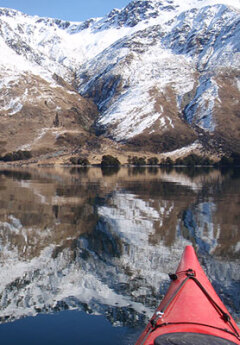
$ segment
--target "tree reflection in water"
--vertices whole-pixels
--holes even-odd
[[[76,309],[89,313],[105,315],[112,324],[127,325],[135,328],[144,323],[158,304],[168,285],[168,272],[174,270],[185,245],[190,243],[194,245],[205,269],[211,277],[215,287],[235,316],[239,318],[240,269],[239,188],[239,172],[231,171],[223,173],[216,169],[187,171],[183,169],[162,170],[155,168],[122,168],[116,171],[103,171],[99,168],[69,168],[18,170],[0,170],[0,219],[1,307],[0,316],[3,323],[26,316],[59,311],[67,309]]]

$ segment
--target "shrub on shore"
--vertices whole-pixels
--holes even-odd
[[[110,155],[104,155],[103,157],[102,155],[101,167],[119,167],[121,164],[119,160],[117,160],[119,159]]]
[[[90,164],[87,158],[75,157],[71,157],[70,160],[71,164],[76,165],[86,166]]]
[[[165,164],[170,166],[174,165],[174,164],[173,160],[169,157],[167,157],[165,163]]]
[[[156,157],[150,157],[149,159],[148,157],[147,164],[149,165],[153,165],[151,166],[155,165],[158,165],[159,163],[159,159]]]
[[[31,151],[18,150],[10,153],[5,154],[4,156],[0,157],[0,161],[8,162],[15,161],[23,160],[27,160],[33,157]]]

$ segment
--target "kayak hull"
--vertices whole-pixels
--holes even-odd
[[[170,339],[170,335],[175,336],[174,340],[169,340],[169,344],[185,344],[184,341],[191,338],[192,344],[197,345],[201,338],[202,344],[235,344],[240,345],[240,337],[239,339],[240,330],[234,321],[215,291],[200,265],[194,250],[192,246],[187,246],[184,251],[182,258],[177,269],[176,274],[171,275],[172,282],[165,296],[145,329],[137,341],[135,345],[153,345],[166,344],[166,338]],[[208,339],[203,340],[204,335]],[[192,341],[195,337],[195,342]]]

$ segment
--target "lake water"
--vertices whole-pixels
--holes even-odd
[[[169,284],[168,272],[174,272],[185,246],[191,244],[195,247],[201,263],[217,291],[239,324],[240,316],[240,170],[190,170],[182,169],[162,170],[158,168],[122,168],[118,171],[107,170],[103,171],[99,168],[61,168],[16,169],[0,169],[0,338],[3,345],[36,345],[40,344],[63,345],[133,345],[143,327],[159,303]]]

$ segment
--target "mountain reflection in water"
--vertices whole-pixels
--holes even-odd
[[[240,178],[238,171],[200,170],[191,171],[182,169],[166,171],[156,168],[131,169],[123,168],[117,171],[102,171],[98,168],[54,168],[33,170],[0,170],[0,294],[1,298],[0,321],[5,323],[27,316],[51,313],[68,309],[76,309],[87,313],[104,315],[113,325],[133,327],[140,327],[152,313],[164,294],[169,283],[168,273],[175,270],[185,245],[193,244],[203,265],[215,288],[238,321],[240,316],[240,230],[239,226]]]

